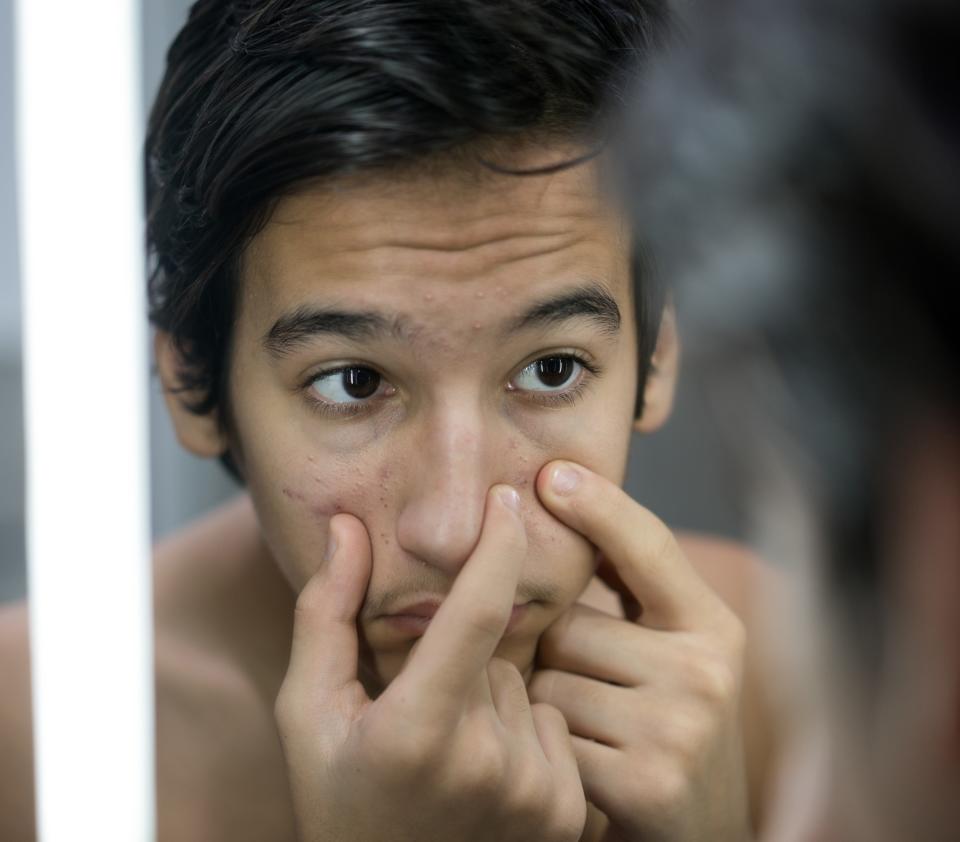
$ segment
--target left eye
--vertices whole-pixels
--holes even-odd
[[[516,389],[526,391],[552,392],[561,390],[577,380],[583,369],[583,365],[575,357],[558,355],[539,359],[526,366],[511,382],[511,386]]]
[[[383,380],[380,374],[373,370],[362,366],[349,366],[341,369],[321,373],[313,380],[311,387],[323,403],[341,406],[359,404],[375,395],[381,387]]]

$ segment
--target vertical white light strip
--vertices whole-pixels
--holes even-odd
[[[29,578],[38,831],[41,842],[147,842],[154,839],[152,637],[149,554],[146,413],[146,337],[139,146],[141,134],[139,10],[136,0],[17,0],[15,6],[16,116],[23,297]]]

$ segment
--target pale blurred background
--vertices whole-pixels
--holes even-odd
[[[674,417],[664,430],[634,444],[627,485],[632,495],[677,528],[711,532],[737,538],[745,534],[742,482],[732,458],[727,455],[714,428],[702,385],[703,372],[687,367],[682,378]],[[21,598],[26,590],[24,534],[23,445],[19,291],[14,166],[12,0],[0,0],[0,601]],[[155,537],[169,532],[238,490],[217,464],[201,462],[181,451],[174,438],[154,378],[151,390],[152,523]],[[143,83],[147,104],[159,82],[166,47],[185,18],[189,0],[143,0]],[[70,372],[69,349],[64,349],[64,376],[82,376],[90,379],[90,399],[101,402],[105,416],[111,413],[110,384],[99,382],[95,372]],[[63,435],[70,436],[70,407],[63,407]],[[90,325],[90,330],[109,329],[109,325]]]

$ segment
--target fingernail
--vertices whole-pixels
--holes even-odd
[[[577,487],[581,480],[581,474],[568,465],[559,465],[552,470],[551,486],[555,493],[565,496],[571,494]]]
[[[520,509],[520,498],[518,492],[511,487],[506,486],[498,489],[498,496],[505,506],[519,515]]]
[[[328,539],[325,554],[325,560],[329,561],[332,559],[336,552],[338,544],[336,537],[332,528],[328,527]]]

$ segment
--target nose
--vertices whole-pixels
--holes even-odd
[[[478,540],[483,520],[486,492],[497,480],[494,437],[490,424],[484,424],[478,413],[471,414],[462,407],[440,411],[423,427],[414,451],[417,456],[408,469],[406,487],[397,521],[397,540],[401,548],[419,560],[450,575],[456,575],[471,553]]]

